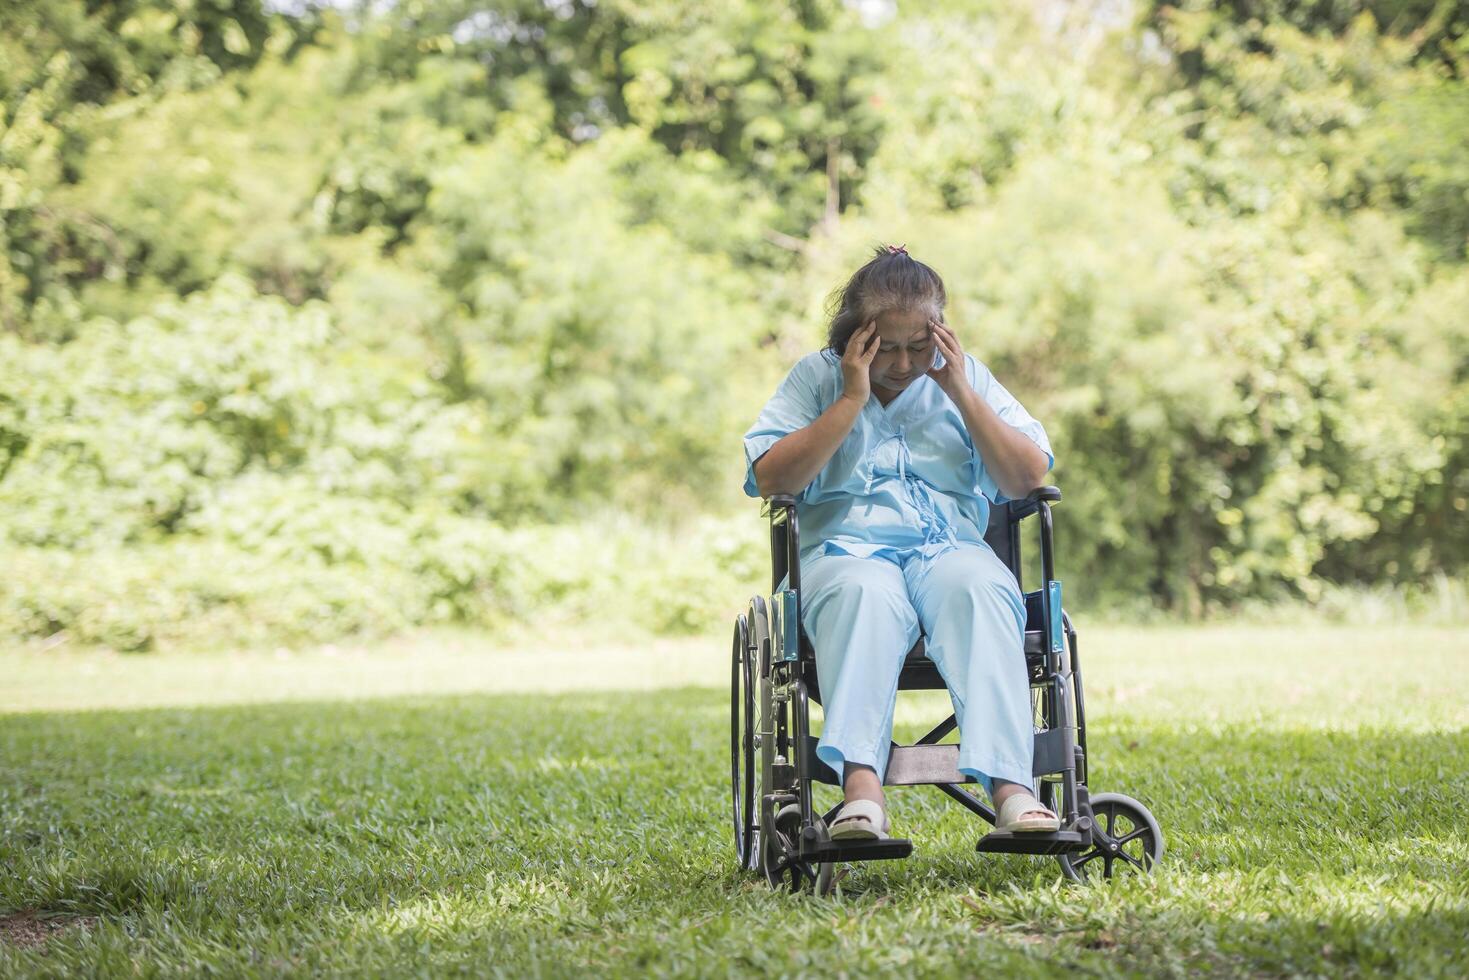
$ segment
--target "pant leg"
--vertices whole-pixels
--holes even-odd
[[[933,559],[918,556],[904,565],[905,576],[927,639],[927,655],[935,662],[949,688],[961,734],[959,771],[978,778],[988,793],[995,778],[1033,786],[1034,729],[1029,684],[1023,649],[1025,602],[1013,575],[988,546],[964,544]]]
[[[896,563],[880,558],[860,558],[839,554],[825,554],[801,562],[802,621],[814,647],[825,719],[817,750],[818,757],[843,780],[845,762],[871,766],[881,779],[888,761],[898,678],[905,656],[919,635],[918,616],[909,599],[902,570]]]

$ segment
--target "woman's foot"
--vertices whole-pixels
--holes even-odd
[[[996,780],[994,784],[993,800],[996,807],[996,829],[1015,833],[1038,832],[1057,832],[1060,828],[1060,821],[1055,813],[1040,803],[1026,786],[1015,783]]]
[[[861,799],[845,802],[828,829],[832,840],[879,840],[887,838],[890,825],[884,809],[873,800]]]
[[[891,826],[885,808],[885,800],[880,781],[871,767],[846,762],[843,773],[843,786],[845,801],[830,825],[830,836],[836,840],[886,839]]]

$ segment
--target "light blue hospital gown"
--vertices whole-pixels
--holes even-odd
[[[927,651],[947,682],[961,734],[959,768],[991,789],[991,778],[1032,785],[1033,724],[1023,649],[1024,602],[1014,577],[984,541],[991,501],[1007,501],[977,454],[958,408],[933,379],[923,375],[884,407],[873,394],[830,461],[797,497],[802,543],[800,558],[803,624],[815,650],[826,715],[817,755],[841,777],[845,760],[886,772],[898,676],[905,655],[923,632]],[[752,465],[781,438],[812,423],[841,396],[843,382],[839,359],[818,351],[797,361],[744,438],[747,466],[744,492],[759,497]],[[966,374],[971,384],[1004,421],[1022,432],[1055,461],[1044,429],[981,363],[966,353]]]

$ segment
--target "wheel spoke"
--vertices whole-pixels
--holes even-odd
[[[1099,849],[1095,849],[1070,863],[1073,869],[1079,868],[1084,864],[1098,857],[1104,856],[1104,852]]]
[[[1120,847],[1134,840],[1144,836],[1149,832],[1149,828],[1144,826],[1138,828],[1117,840],[1117,843]]]
[[[1145,864],[1124,851],[1117,851],[1118,856],[1126,860],[1145,873],[1149,870]]]

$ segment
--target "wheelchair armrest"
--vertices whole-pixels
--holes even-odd
[[[1009,517],[1012,522],[1017,522],[1029,516],[1037,511],[1041,502],[1054,503],[1060,501],[1062,496],[1058,487],[1052,486],[1043,486],[1033,490],[1025,497],[1017,500],[1013,500],[1008,504],[1009,510]]]
[[[793,508],[796,504],[796,496],[788,494],[775,494],[766,499],[766,504],[762,516],[771,514],[778,509]]]
[[[789,575],[789,589],[799,589],[799,530],[797,520],[796,496],[788,494],[775,494],[766,499],[761,516],[769,516],[772,571],[772,590],[778,589],[781,581]]]

